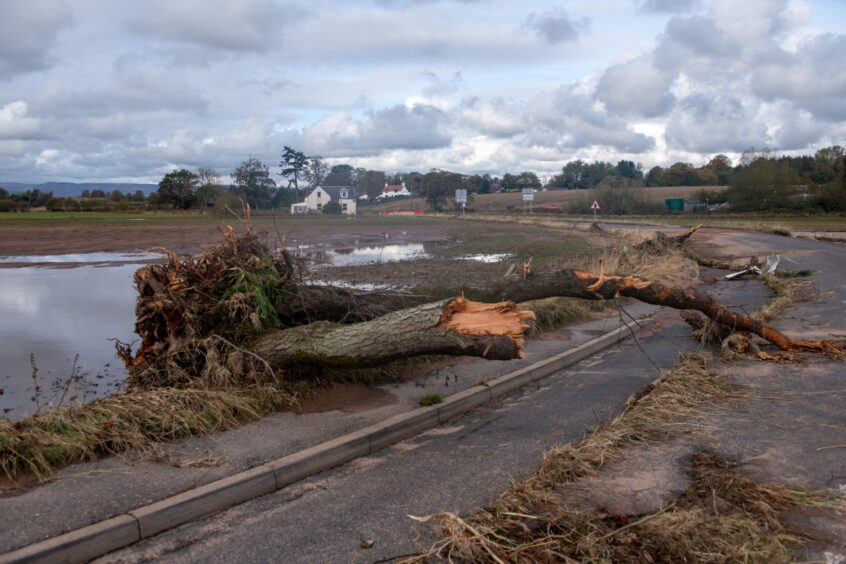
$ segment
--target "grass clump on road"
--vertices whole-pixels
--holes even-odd
[[[651,391],[637,400],[632,398],[626,411],[579,442],[558,447],[546,455],[537,474],[507,490],[490,508],[478,510],[465,519],[453,513],[438,513],[418,520],[435,524],[440,538],[428,551],[412,559],[446,558],[451,561],[494,562],[546,562],[550,561],[635,562],[680,561],[716,562],[735,561],[792,561],[791,547],[803,540],[781,519],[782,512],[829,503],[822,495],[790,489],[782,485],[757,483],[743,476],[731,462],[701,451],[691,458],[689,487],[675,501],[656,512],[644,515],[616,515],[600,510],[580,511],[567,503],[568,488],[578,485],[580,480],[596,475],[612,463],[624,460],[626,449],[694,430],[689,423],[704,406],[732,394],[736,388],[724,377],[710,370],[708,358],[701,354],[681,354],[676,367],[652,386]]]
[[[439,404],[443,402],[443,397],[439,394],[430,394],[420,398],[418,402],[420,406],[431,406]]]

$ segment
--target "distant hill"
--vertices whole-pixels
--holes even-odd
[[[0,187],[4,188],[11,193],[18,193],[33,189],[38,189],[44,192],[51,192],[58,197],[80,196],[84,190],[93,190],[97,189],[102,190],[108,194],[115,190],[132,193],[140,189],[147,195],[157,190],[158,186],[154,184],[116,183],[84,183],[62,182],[31,183],[15,182],[6,182],[0,181]]]

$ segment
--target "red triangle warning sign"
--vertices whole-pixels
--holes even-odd
[[[599,210],[601,209],[599,204],[598,201],[599,200],[594,200],[590,208],[592,210]]]

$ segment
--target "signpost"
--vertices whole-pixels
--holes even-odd
[[[461,204],[462,214],[464,216],[467,200],[467,189],[455,189],[455,204]]]
[[[526,204],[528,201],[529,213],[531,213],[532,209],[532,205],[534,198],[534,188],[522,188],[522,195],[524,214],[526,210]]]
[[[598,200],[594,200],[590,208],[593,212],[594,218],[596,218],[597,211],[601,209],[600,205],[598,202]]]

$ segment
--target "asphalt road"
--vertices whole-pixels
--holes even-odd
[[[371,562],[413,552],[430,541],[428,527],[416,528],[409,515],[424,515],[439,511],[465,513],[491,502],[510,483],[534,472],[543,453],[554,445],[580,439],[589,428],[620,413],[628,396],[657,377],[656,367],[669,370],[681,350],[697,350],[699,345],[689,338],[689,330],[672,311],[658,313],[658,322],[635,344],[629,341],[504,399],[407,441],[275,493],[185,525],[102,558],[101,562],[135,562],[155,559],[170,562]],[[835,330],[843,316],[846,247],[813,241],[789,239],[754,233],[736,233],[710,237],[703,243],[739,254],[776,250],[790,251],[797,268],[815,268],[818,287],[830,290],[829,299],[811,307],[802,319],[788,318],[782,325],[810,334]],[[754,310],[769,296],[758,282],[720,283],[714,289],[723,301]],[[365,538],[373,541],[372,548],[359,548]]]

